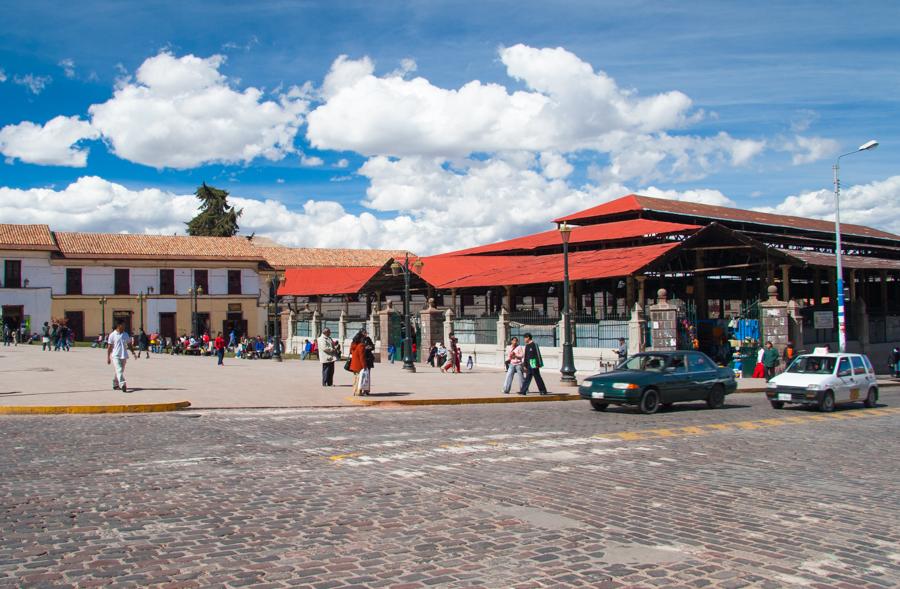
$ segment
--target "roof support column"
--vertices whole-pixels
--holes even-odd
[[[450,291],[451,295],[451,299],[449,308],[453,310],[454,314],[456,314],[458,309],[457,306],[457,289],[451,289]]]
[[[504,288],[504,299],[501,307],[509,312],[515,312],[515,286],[511,285],[505,285]]]
[[[645,308],[646,301],[645,294],[645,284],[647,277],[643,275],[640,275],[635,277],[638,283],[638,294],[637,301],[641,308],[641,310]],[[629,311],[633,311],[633,304],[632,307]]]
[[[628,275],[626,278],[626,297],[625,312],[626,312],[634,307],[636,293],[635,292],[635,277],[632,275]]]
[[[790,300],[790,270],[791,266],[788,264],[781,264],[782,278],[782,298],[785,302]]]
[[[813,306],[819,306],[821,303],[821,271],[816,267],[813,271]]]
[[[849,301],[852,303],[857,300],[857,285],[856,287],[857,271],[854,269],[850,269],[849,291]]]
[[[708,318],[709,314],[708,309],[708,301],[706,291],[706,278],[705,274],[700,274],[695,272],[693,278],[694,296],[698,318]],[[703,268],[704,260],[704,256],[702,251],[696,251],[695,263],[697,268]]]
[[[747,287],[747,273],[742,271],[739,275],[740,281],[740,294],[741,304],[744,305],[747,303],[747,298],[748,294]]]
[[[883,270],[879,272],[880,286],[880,292],[882,315],[885,318],[888,314],[888,300],[887,277],[887,272]]]

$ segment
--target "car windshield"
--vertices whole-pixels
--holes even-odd
[[[636,355],[625,361],[619,368],[626,370],[661,372],[668,362],[666,356],[660,355]]]
[[[835,357],[811,356],[800,356],[788,367],[787,372],[791,373],[812,374],[831,374],[835,366]]]

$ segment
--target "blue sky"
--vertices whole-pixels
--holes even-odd
[[[872,214],[872,207],[900,204],[898,157],[900,141],[900,6],[895,2],[475,2],[2,2],[0,9],[0,129],[0,152],[0,222],[48,222],[62,229],[150,231],[171,229],[174,218],[123,213],[59,214],[58,203],[92,198],[69,187],[85,176],[101,178],[92,188],[126,201],[140,190],[155,190],[151,200],[184,214],[185,196],[203,181],[228,189],[236,198],[282,202],[296,228],[255,211],[244,225],[294,245],[408,245],[429,251],[502,238],[545,227],[549,214],[610,199],[624,189],[675,197],[826,217],[833,157],[875,137],[880,149],[843,160],[842,181],[851,191],[848,203],[850,219],[900,232],[900,216]],[[339,125],[367,116],[368,98],[355,77],[345,85],[345,106],[322,91],[341,54],[358,67],[366,57],[373,63],[370,80],[384,80],[408,58],[416,64],[400,77],[409,84],[418,77],[429,86],[402,113],[405,117],[443,118],[440,95],[476,81],[530,94],[569,94],[564,111],[535,128],[584,126],[599,103],[578,103],[576,73],[549,90],[535,87],[569,56],[615,82],[614,104],[677,92],[691,99],[689,108],[672,107],[672,118],[651,128],[639,122],[597,128],[595,134],[553,131],[553,139],[532,144],[527,135],[504,132],[498,141],[463,140],[432,145],[433,136],[448,125],[383,128],[374,120],[360,126],[368,136],[344,141]],[[127,140],[156,121],[99,120],[88,108],[112,100],[117,85],[141,86],[136,71],[164,51],[174,59],[225,57],[205,68],[222,76],[221,85],[237,92],[260,90],[259,102],[277,101],[293,87],[302,87],[305,107],[287,127],[288,139],[267,156],[202,155],[175,169],[137,145],[138,156],[125,156]],[[83,121],[82,138],[71,147],[91,150],[83,166],[60,165],[58,135],[24,136],[23,121],[42,126],[59,115]],[[561,157],[572,169],[550,174],[525,156]],[[472,190],[508,206],[481,210],[467,219]],[[513,222],[497,218],[510,208],[510,191],[528,191]],[[544,71],[528,65],[539,49],[560,47],[567,55],[545,56]],[[392,101],[415,85],[389,87],[372,101]],[[446,216],[457,218],[449,231],[432,212],[446,205]],[[534,50],[516,58],[502,51],[518,45]],[[303,206],[311,201],[331,211],[323,217]],[[679,164],[672,145],[691,143]],[[701,142],[711,163],[695,166]],[[524,175],[529,169],[543,175],[546,187]],[[647,164],[650,151],[666,160],[657,167]],[[160,142],[158,149],[175,152],[182,147]],[[324,106],[315,127],[308,114]],[[478,162],[498,163],[489,174]],[[746,142],[740,156],[731,141]],[[421,162],[438,157],[437,169]],[[197,142],[218,140],[211,133]],[[453,178],[433,178],[450,170]]]

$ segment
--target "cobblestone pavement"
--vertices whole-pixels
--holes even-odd
[[[598,414],[581,402],[398,409],[242,410],[122,416],[0,417],[0,534],[0,587],[120,586],[217,587],[495,587],[797,587],[879,588],[900,586],[900,525],[898,489],[900,394],[888,391],[879,410],[848,407],[829,415],[800,410],[773,411],[760,397],[732,396],[726,409],[709,411],[696,404],[648,417],[620,409]]]

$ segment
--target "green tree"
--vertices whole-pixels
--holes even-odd
[[[235,235],[239,229],[237,221],[242,214],[242,209],[237,210],[227,202],[228,192],[208,185],[204,182],[194,193],[201,202],[200,211],[193,219],[186,223],[188,234],[194,236],[229,237]]]

